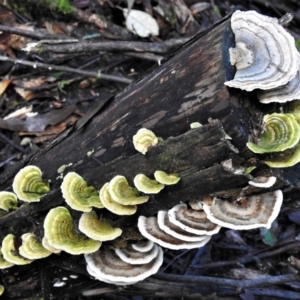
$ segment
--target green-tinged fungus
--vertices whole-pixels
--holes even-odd
[[[70,213],[67,208],[63,207],[57,207],[50,210],[46,217],[44,221],[44,226],[45,236],[49,244],[54,248],[62,250],[68,253],[73,255],[77,255],[85,253],[92,253],[98,250],[101,246],[101,242],[89,239],[82,235],[77,233],[74,228],[73,221]]]
[[[15,237],[13,234],[9,234],[3,239],[2,244],[2,253],[5,260],[13,264],[18,265],[24,265],[29,264],[33,261],[21,256],[18,252],[19,251],[15,248],[15,244],[14,241]]]
[[[172,185],[177,184],[180,180],[180,179],[179,175],[175,173],[169,174],[166,173],[166,172],[159,170],[157,170],[154,174],[155,180],[162,184],[168,185]]]
[[[49,182],[43,181],[42,178],[42,172],[38,167],[30,165],[25,167],[18,172],[14,179],[13,184],[13,189],[18,198],[23,201],[30,202],[39,202],[41,197],[48,193],[50,190]]]
[[[262,153],[279,152],[293,147],[299,142],[300,136],[300,128],[293,114],[282,114],[274,113],[270,115],[265,115],[263,120],[264,122],[265,129],[259,137],[258,143],[256,144],[250,142],[246,144],[248,148],[255,153]]]
[[[2,285],[0,285],[0,296],[3,294],[4,290],[4,286]]]
[[[0,248],[0,269],[4,269],[14,266],[14,264],[5,260],[3,256],[1,246]]]
[[[32,260],[39,259],[47,257],[53,253],[43,247],[42,243],[38,241],[37,237],[32,233],[26,233],[22,235],[22,244],[19,249],[19,251],[20,255],[24,257]]]
[[[52,253],[59,254],[62,250],[52,247],[48,242],[47,238],[45,237],[43,237],[42,242],[42,246],[46,249],[50,251]]]
[[[113,213],[119,215],[133,215],[136,211],[138,206],[134,205],[123,205],[118,203],[113,200],[109,192],[109,183],[105,183],[107,184],[104,184],[99,193],[100,198],[102,203],[103,203],[104,207]]]
[[[100,241],[104,241],[113,240],[120,236],[122,234],[122,230],[120,228],[116,228],[112,227],[110,223],[107,221],[101,219],[99,220],[97,215],[96,212],[93,211],[89,212],[83,213],[79,221],[79,230],[85,234],[87,236],[92,239]]]
[[[72,209],[80,211],[87,212],[91,211],[93,206],[99,208],[104,208],[100,200],[98,193],[94,187],[88,186],[85,180],[81,176],[74,172],[69,172],[64,178],[61,185],[61,189],[63,197],[67,203]]]
[[[145,128],[142,128],[138,130],[138,131],[133,137],[133,142],[135,149],[145,155],[146,153],[149,149],[150,148],[158,144],[159,140],[159,139],[152,131]]]
[[[141,196],[138,191],[138,190],[129,186],[128,182],[124,176],[116,175],[109,183],[109,192],[113,201],[123,205],[136,205],[144,203],[148,201],[149,197],[147,196]]]
[[[17,197],[14,193],[5,191],[1,191],[0,194],[0,208],[6,211],[13,210],[17,209]]]
[[[149,194],[156,194],[160,192],[164,187],[164,184],[162,184],[155,180],[153,180],[149,178],[143,174],[139,174],[135,176],[134,180],[134,184],[137,189],[141,192]]]
[[[198,122],[194,122],[190,124],[190,128],[193,129],[198,128],[204,126],[200,123]]]

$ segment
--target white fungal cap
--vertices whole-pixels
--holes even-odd
[[[227,201],[215,198],[212,205],[203,204],[203,208],[206,213],[208,218],[213,222],[227,228],[239,230],[245,230],[263,227],[269,228],[279,213],[283,200],[283,195],[281,190],[276,190],[276,191],[253,196],[248,197],[240,200]]]
[[[138,220],[138,227],[142,235],[148,239],[158,244],[163,247],[174,250],[187,249],[197,248],[203,246],[210,240],[211,236],[207,236],[206,238],[201,241],[195,242],[189,242],[181,240],[170,235],[160,229],[158,225],[156,217],[148,217],[140,216]]]
[[[117,248],[116,247],[115,252],[119,258],[125,262],[133,265],[140,264],[145,264],[150,262],[155,258],[158,253],[158,250],[159,246],[153,243],[153,246],[149,251],[145,252],[140,252],[136,250],[131,246],[133,245],[128,245],[124,248]]]
[[[206,235],[196,235],[184,230],[170,222],[167,211],[159,211],[158,213],[157,220],[159,228],[168,234],[178,239],[189,242],[198,242],[203,240],[208,236]]]
[[[236,11],[231,18],[231,26],[235,36],[236,48],[229,48],[231,64],[236,66],[237,71],[233,80],[224,83],[229,86],[242,89],[247,91],[251,91],[255,89],[261,89],[265,90],[272,89],[285,84],[294,78],[299,68],[297,51],[294,39],[279,23],[278,19],[261,15],[254,11],[245,11],[247,12]]]
[[[135,249],[137,251],[142,252],[146,252],[152,249],[154,244],[154,242],[149,240],[145,241],[143,241],[133,244],[132,245],[133,249]]]
[[[85,259],[87,263],[87,271],[93,276],[97,279],[105,282],[123,285],[126,284],[132,284],[142,280],[156,273],[162,264],[163,260],[163,253],[162,249],[158,246],[158,252],[156,257],[150,262],[145,264],[139,265],[132,265],[125,262],[118,257],[113,250],[100,250],[94,253],[85,255]]]
[[[252,181],[247,182],[249,183],[247,184],[257,187],[264,188],[268,188],[274,185],[277,179],[275,176],[266,177],[262,176],[254,178]]]
[[[212,235],[218,233],[221,227],[208,219],[205,212],[201,210],[188,209],[186,204],[178,204],[171,209],[168,213],[169,219],[170,222],[184,230],[197,235]]]

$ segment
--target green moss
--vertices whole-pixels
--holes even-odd
[[[46,4],[48,4],[49,5],[51,9],[56,10],[61,13],[66,14],[72,13],[74,9],[72,5],[71,6],[68,0],[44,0]]]

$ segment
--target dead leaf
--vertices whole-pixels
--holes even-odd
[[[0,96],[2,96],[2,95],[5,91],[11,82],[12,80],[10,79],[8,80],[4,80],[0,82]]]

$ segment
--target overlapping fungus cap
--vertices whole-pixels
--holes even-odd
[[[180,178],[177,173],[176,175],[175,173],[169,174],[163,171],[159,170],[156,170],[154,174],[155,180],[162,184],[167,185],[172,185],[177,184],[180,180]]]
[[[142,204],[148,201],[149,197],[144,195],[145,196],[141,196],[138,191],[134,188],[130,187],[127,180],[124,176],[118,175],[117,174],[109,183],[108,190],[113,201],[123,205],[135,205]]]
[[[233,80],[224,83],[229,86],[249,91],[256,89],[268,90],[284,85],[295,77],[299,67],[298,60],[298,55],[294,39],[279,23],[278,19],[261,15],[254,11],[236,11],[231,18],[231,27],[234,33],[236,46],[229,49],[231,64],[235,66],[237,71]]]
[[[67,203],[72,209],[85,212],[91,211],[93,206],[99,208],[103,208],[103,205],[100,200],[98,193],[93,186],[88,186],[85,180],[81,176],[74,172],[69,172],[64,178],[61,185],[61,189],[63,197]]]
[[[183,203],[184,204],[179,204],[170,209],[168,213],[169,221],[180,228],[191,233],[199,235],[212,235],[218,233],[221,227],[208,219],[205,212],[202,210],[196,210],[187,208],[187,205]]]
[[[142,128],[138,130],[138,131],[133,137],[133,142],[135,149],[145,155],[149,148],[150,148],[158,144],[159,140],[154,133],[150,130],[145,128]]]
[[[277,178],[274,176],[268,176],[270,177],[263,176],[259,176],[248,182],[248,184],[257,187],[264,188],[268,188],[272,186],[276,183]]]
[[[20,255],[28,259],[35,260],[35,259],[39,259],[47,257],[53,253],[43,247],[42,243],[38,241],[36,236],[32,233],[26,233],[22,235],[22,244],[19,249],[19,251]]]
[[[52,247],[48,242],[47,238],[44,236],[42,239],[42,246],[46,249],[52,253],[59,254],[62,250]]]
[[[125,262],[133,265],[146,264],[152,261],[157,255],[159,250],[159,246],[153,243],[153,245],[151,249],[147,251],[139,251],[133,248],[132,245],[128,245],[124,248],[117,248],[116,247],[115,252],[119,258]]]
[[[20,200],[28,202],[39,202],[41,197],[48,193],[50,189],[49,183],[42,180],[42,172],[38,167],[30,165],[25,167],[18,172],[15,177],[13,183],[13,188],[14,192]]]
[[[162,184],[155,180],[153,180],[147,177],[146,175],[142,174],[137,174],[134,179],[134,184],[138,191],[148,194],[156,194],[158,193],[164,188],[164,184]]]
[[[5,260],[3,256],[1,246],[0,248],[0,269],[4,269],[14,266],[14,264]]]
[[[207,215],[207,218],[213,222],[227,228],[239,230],[245,230],[263,227],[269,228],[279,213],[283,199],[283,195],[281,190],[276,190],[276,191],[253,196],[252,196],[238,200],[227,201],[216,198],[214,198],[212,205],[204,203],[203,208]]]
[[[188,242],[174,237],[161,230],[158,224],[156,217],[148,217],[140,216],[138,220],[138,227],[142,235],[148,239],[158,244],[163,247],[174,250],[187,249],[197,248],[203,246],[210,240],[211,236],[208,236],[204,239],[200,241],[196,242]]]
[[[3,239],[2,244],[2,249],[1,247],[2,254],[5,260],[13,264],[18,265],[24,265],[29,264],[33,261],[21,256],[18,252],[19,251],[15,248],[15,244],[14,241],[15,237],[13,234],[9,234]]]
[[[155,258],[148,263],[142,264],[133,265],[125,262],[116,255],[115,251],[106,249],[107,250],[100,250],[95,253],[85,255],[85,259],[87,263],[87,271],[98,280],[119,285],[124,285],[133,284],[146,278],[156,273],[162,264],[163,260],[163,253],[162,249],[158,246],[158,252]]]
[[[131,215],[135,213],[137,209],[137,205],[123,205],[118,203],[113,200],[109,192],[109,183],[107,183],[103,185],[104,186],[100,189],[99,196],[101,201],[105,208],[115,214],[120,215]]]
[[[96,213],[97,212],[92,211],[91,212],[87,212],[82,214],[79,221],[79,230],[85,234],[87,236],[92,239],[100,241],[105,241],[112,240],[118,237],[122,234],[122,230],[120,228],[116,228],[112,227],[110,223],[101,218],[99,221],[99,219]]]
[[[2,209],[6,211],[13,210],[17,209],[17,197],[14,193],[5,191],[1,191],[0,194],[0,209]]]
[[[265,115],[263,119],[265,129],[260,135],[257,144],[250,142],[246,143],[248,148],[255,153],[263,153],[278,152],[283,151],[287,149],[292,148],[298,144],[300,137],[300,128],[293,114],[282,114],[274,113],[269,115]]]
[[[85,253],[91,253],[96,251],[101,247],[101,242],[94,240],[88,238],[84,236],[77,233],[74,227],[72,218],[70,213],[67,208],[63,207],[57,207],[50,210],[47,215],[44,221],[44,228],[45,236],[49,245],[53,247],[64,251],[73,255],[77,255]]]
[[[153,248],[154,242],[152,241],[148,240],[146,241],[142,241],[135,243],[131,245],[133,249],[134,249],[139,252],[146,252],[152,249]]]

